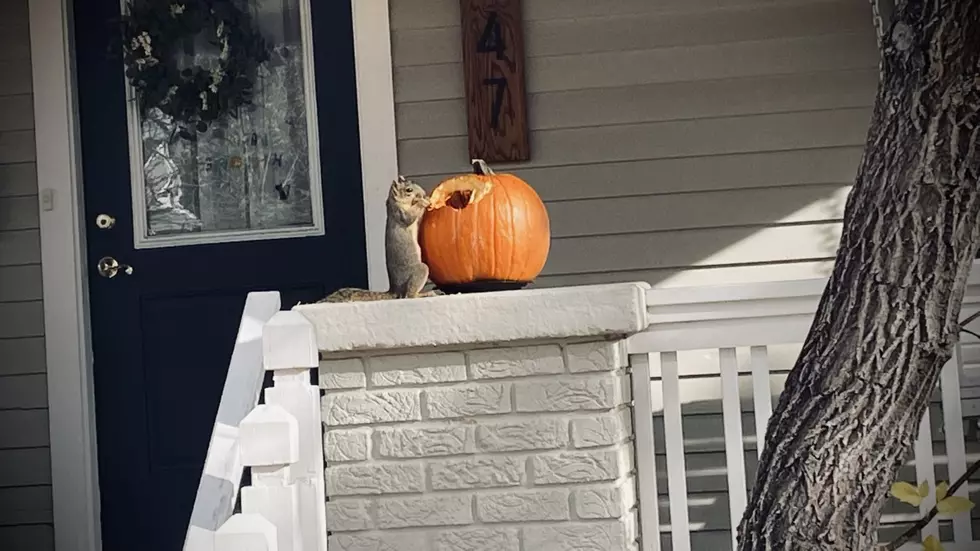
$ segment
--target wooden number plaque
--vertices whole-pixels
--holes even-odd
[[[524,73],[524,49],[520,0],[461,0],[463,51],[470,159],[480,158],[489,162],[507,162],[526,161],[530,158],[526,105],[526,93]]]

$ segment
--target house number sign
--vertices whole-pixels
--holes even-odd
[[[469,147],[470,157],[493,162],[509,162],[529,160],[529,141],[526,108],[526,91],[524,73],[524,49],[520,0],[461,0],[463,52]]]

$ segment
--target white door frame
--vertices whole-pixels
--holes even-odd
[[[29,0],[37,172],[40,208],[40,226],[43,287],[55,545],[57,551],[101,551],[100,511],[87,276],[83,190],[74,67],[71,0]],[[389,183],[397,174],[397,159],[388,0],[352,0],[360,141],[369,286],[373,289],[387,289],[384,254],[385,199]]]

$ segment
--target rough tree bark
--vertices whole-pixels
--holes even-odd
[[[958,317],[969,271],[978,248],[980,153],[980,0],[898,0],[881,37],[881,77],[865,153],[845,209],[843,232],[835,265],[808,336],[770,422],[753,494],[739,529],[739,551],[812,550],[871,551],[876,544],[881,509],[902,461],[908,456],[930,394],[959,334]]]

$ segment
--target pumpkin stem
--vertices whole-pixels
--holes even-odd
[[[494,175],[493,171],[485,161],[481,159],[472,159],[471,164],[475,174],[480,175],[488,175],[486,176]]]

